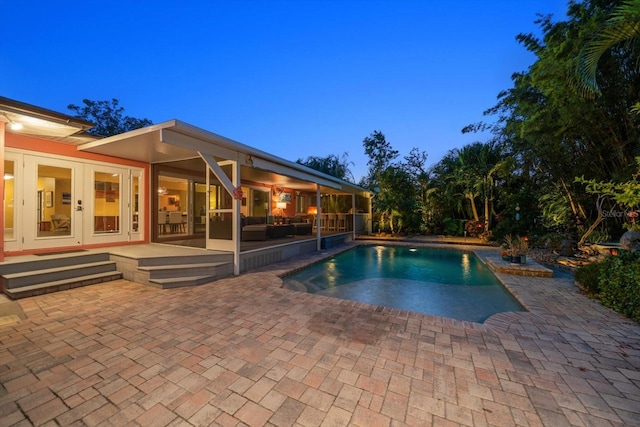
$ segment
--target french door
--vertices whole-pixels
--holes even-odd
[[[5,226],[5,250],[12,251],[64,247],[136,240],[142,239],[141,221],[144,216],[144,208],[139,202],[140,192],[143,187],[142,170],[106,164],[81,163],[67,158],[43,157],[29,154],[7,153],[5,167],[12,167],[11,200],[5,200]]]
[[[35,156],[25,155],[22,192],[23,203],[22,228],[22,249],[38,249],[79,245],[83,244],[82,230],[83,226],[82,198],[81,194],[83,177],[82,165],[69,161]]]

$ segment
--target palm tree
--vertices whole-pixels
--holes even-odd
[[[460,195],[468,201],[474,221],[480,221],[476,200],[479,196],[484,202],[484,216],[486,221],[490,215],[489,204],[494,175],[505,167],[501,161],[499,148],[492,142],[486,143],[476,142],[459,149],[452,150],[443,158],[434,171],[445,182],[448,193]]]
[[[600,93],[600,90],[596,78],[598,64],[603,54],[608,50],[621,43],[627,43],[633,47],[637,48],[640,41],[640,0],[627,0],[618,6],[613,10],[611,18],[607,20],[603,29],[583,48],[579,58],[578,67],[579,86],[587,96],[593,96]],[[634,110],[640,111],[640,102],[635,104]]]

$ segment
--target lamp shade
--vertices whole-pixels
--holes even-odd
[[[316,215],[318,211],[317,207],[315,206],[309,206],[307,210],[307,214],[312,215]]]
[[[286,209],[287,205],[287,203],[285,202],[277,202],[276,205],[277,208],[280,209]]]

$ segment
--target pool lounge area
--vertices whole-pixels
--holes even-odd
[[[640,425],[640,326],[580,294],[570,276],[542,277],[495,274],[529,311],[497,314],[481,324],[283,290],[280,275],[344,250],[355,243],[298,257],[256,271],[198,287],[160,290],[124,280],[19,300],[27,319],[0,326],[0,386],[4,423],[56,423],[159,425],[381,425],[596,425],[625,426]],[[469,246],[482,259],[498,255],[495,249]]]

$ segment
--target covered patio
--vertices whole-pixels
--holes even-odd
[[[356,185],[179,121],[172,120],[167,122],[78,146],[77,150],[112,156],[125,156],[129,159],[150,163],[151,167],[151,178],[148,184],[149,198],[143,210],[150,227],[150,241],[232,252],[234,256],[234,271],[237,275],[244,270],[239,257],[242,252],[275,247],[279,257],[320,250],[328,237],[342,234],[344,240],[353,240],[357,234],[370,234],[370,192]],[[256,260],[251,264],[254,268],[264,264]],[[312,241],[312,244],[292,244],[301,241]],[[262,257],[266,263],[271,257]]]

